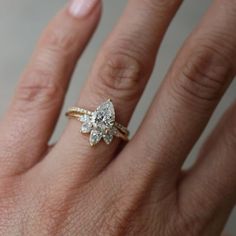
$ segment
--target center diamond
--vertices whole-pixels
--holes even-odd
[[[91,120],[93,127],[94,127],[98,130],[105,132],[113,127],[115,122],[115,114],[114,107],[110,99],[97,108],[93,113]]]

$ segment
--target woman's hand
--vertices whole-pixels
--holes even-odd
[[[236,105],[231,106],[204,146],[196,164],[187,172],[181,172],[182,165],[206,125],[221,97],[235,75],[236,59],[236,0],[215,0],[213,4],[198,27],[184,44],[157,94],[145,119],[134,137],[125,147],[116,139],[109,146],[101,142],[96,147],[90,148],[87,136],[80,133],[80,123],[74,120],[70,121],[63,135],[54,147],[48,147],[48,142],[56,123],[73,70],[99,19],[101,7],[99,0],[75,0],[59,12],[44,32],[29,64],[22,75],[14,98],[6,115],[0,124],[0,235],[53,235],[86,236],[103,235],[213,236],[220,235],[226,221],[235,203],[236,195]],[[115,105],[118,122],[127,125],[139,99],[151,74],[157,52],[166,30],[182,1],[178,0],[130,0],[124,13],[115,29],[102,48],[79,98],[78,105],[93,110],[102,102],[111,97]]]

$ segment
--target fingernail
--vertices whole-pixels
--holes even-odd
[[[70,14],[74,16],[75,17],[81,18],[89,14],[93,9],[99,0],[72,0],[70,4],[69,9]]]

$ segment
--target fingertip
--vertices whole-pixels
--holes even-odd
[[[101,4],[101,0],[71,0],[68,5],[68,11],[71,16],[80,19],[82,19],[88,16],[94,12],[96,8],[100,8]]]

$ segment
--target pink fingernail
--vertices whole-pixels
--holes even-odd
[[[69,9],[70,14],[71,14],[76,17],[80,18],[85,16],[89,14],[92,10],[99,0],[72,0],[70,4]]]

